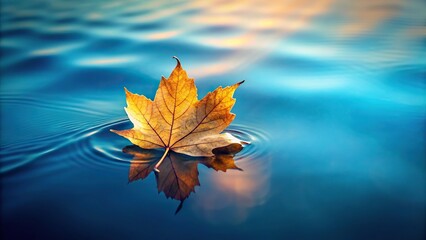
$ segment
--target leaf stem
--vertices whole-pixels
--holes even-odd
[[[167,155],[170,149],[171,148],[167,147],[163,155],[159,161],[155,166],[154,169],[154,171],[159,172],[161,171],[157,168],[162,164],[162,163]]]

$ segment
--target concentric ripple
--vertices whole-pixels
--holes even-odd
[[[260,130],[246,125],[233,124],[224,131],[230,133],[239,139],[250,144],[245,144],[244,149],[234,157],[236,161],[248,161],[257,159],[262,156],[266,154],[268,139],[267,134]]]
[[[2,172],[7,172],[30,163],[48,154],[56,154],[61,155],[65,150],[68,154],[67,161],[84,167],[100,169],[107,169],[128,168],[133,156],[123,153],[122,148],[131,144],[129,141],[111,132],[110,129],[122,129],[131,128],[131,124],[128,119],[120,119],[106,123],[81,131],[73,131],[54,136],[35,139],[39,144],[35,145],[30,142],[19,145],[19,149],[25,149],[20,156],[18,161],[3,161]],[[265,154],[267,139],[266,135],[262,132],[253,128],[243,125],[232,125],[224,131],[230,133],[247,143],[242,151],[235,156],[235,160],[241,162],[251,161],[256,159]],[[12,146],[3,149],[5,154],[13,151],[20,152]],[[52,164],[66,164],[58,161]],[[54,141],[60,139],[61,141]],[[17,156],[15,153],[15,160]]]
[[[82,133],[79,139],[72,144],[73,161],[78,164],[86,167],[106,169],[128,168],[133,156],[122,153],[122,148],[131,144],[129,141],[115,134],[110,132],[110,129],[122,129],[131,128],[131,124],[129,120],[125,119],[120,119],[91,129]],[[266,149],[263,144],[266,144],[267,138],[265,134],[252,128],[242,125],[232,125],[224,132],[229,132],[238,138],[246,142],[250,143],[239,153],[235,157],[236,161],[245,161],[250,159],[254,159],[263,154],[262,149]]]
[[[56,154],[53,159],[57,159],[67,157],[62,150],[80,138],[82,130],[91,128],[91,126],[104,122],[108,116],[103,111],[87,107],[88,101],[79,101],[73,98],[56,99],[54,105],[47,100],[45,95],[22,96],[18,94],[4,94],[0,97],[1,111],[3,116],[7,115],[12,121],[7,123],[1,122],[2,134],[9,137],[2,139],[0,149],[1,168],[0,173],[5,173],[27,165],[49,154]],[[56,164],[57,160],[52,160],[52,165]]]
[[[115,135],[114,133],[110,132],[110,129],[119,129],[130,128],[131,126],[130,122],[126,119],[119,119],[93,128],[81,133],[80,139],[72,144],[72,152],[74,152],[72,159],[75,163],[85,167],[105,169],[114,168],[127,168],[132,158],[131,156],[122,153],[122,148],[130,144],[127,140]]]
[[[58,99],[54,105],[48,103],[43,96],[36,96],[26,97],[15,95],[4,95],[0,100],[3,105],[3,111],[8,112],[11,118],[10,109],[15,109],[18,126],[11,122],[6,130],[11,134],[15,134],[17,138],[23,138],[19,141],[10,142],[7,140],[2,142],[0,156],[2,160],[1,173],[7,173],[34,163],[40,163],[42,167],[59,168],[66,167],[70,164],[103,170],[107,169],[128,168],[133,156],[122,153],[122,147],[132,144],[127,140],[109,131],[112,129],[127,129],[132,127],[131,122],[126,118],[109,121],[108,113],[109,107],[101,110],[92,109],[96,106],[100,108],[105,105],[95,105],[85,101],[80,102],[72,99]],[[224,131],[230,133],[247,143],[242,151],[235,156],[235,161],[249,161],[257,159],[265,153],[267,138],[264,133],[247,125],[232,125]],[[94,118],[90,121],[80,122],[81,117],[87,118]],[[36,126],[32,123],[36,120],[39,124]],[[27,134],[31,134],[32,138],[27,138]]]

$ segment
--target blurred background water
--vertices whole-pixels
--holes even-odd
[[[425,171],[426,65],[426,3],[420,0],[354,1],[345,0],[295,1],[95,1],[1,0],[1,183],[1,232],[3,239],[249,239],[424,239],[426,232],[426,175]],[[236,164],[245,171],[216,172],[203,166],[198,167],[201,184],[185,203],[183,210],[177,216],[172,215],[178,203],[157,193],[154,175],[132,184],[127,183],[130,156],[120,152],[130,142],[110,132],[109,128],[122,129],[131,127],[123,109],[125,105],[124,86],[134,92],[153,97],[161,75],[168,76],[175,65],[174,55],[179,56],[190,77],[195,77],[200,97],[215,88],[246,80],[236,93],[237,103],[232,111],[238,115],[229,129],[254,142],[236,156]]]

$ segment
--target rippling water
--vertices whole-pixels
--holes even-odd
[[[426,175],[425,171],[426,67],[426,6],[424,1],[336,1],[332,0],[304,1],[93,1],[1,0],[1,28],[1,126],[2,236],[6,239],[169,239],[173,238],[234,239],[422,239],[425,235]],[[232,111],[238,115],[227,131],[253,143],[236,155],[236,164],[245,171],[216,172],[203,166],[198,167],[201,186],[192,194],[179,214],[172,216],[178,203],[158,194],[154,176],[128,185],[127,178],[131,156],[121,152],[130,142],[108,131],[132,127],[123,110],[125,103],[123,87],[152,98],[162,75],[168,76],[174,66],[173,55],[178,56],[190,76],[195,78],[200,97],[215,88],[247,80],[236,93],[237,103]]]

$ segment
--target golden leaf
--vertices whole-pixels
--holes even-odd
[[[167,154],[169,150],[193,156],[214,156],[212,150],[219,147],[223,147],[232,144],[241,144],[240,140],[228,133],[221,133],[233,120],[236,116],[230,112],[236,100],[233,97],[233,93],[244,81],[238,83],[224,88],[219,87],[214,91],[209,93],[202,99],[198,101],[197,94],[197,90],[193,79],[188,77],[186,72],[182,67],[179,60],[175,57],[177,64],[168,79],[162,77],[161,81],[153,101],[144,96],[132,93],[125,88],[127,105],[125,110],[130,120],[135,126],[131,129],[119,131],[115,130],[110,130],[126,138],[139,147],[147,149],[163,148],[166,150],[162,158],[155,168],[158,172],[158,167]]]

